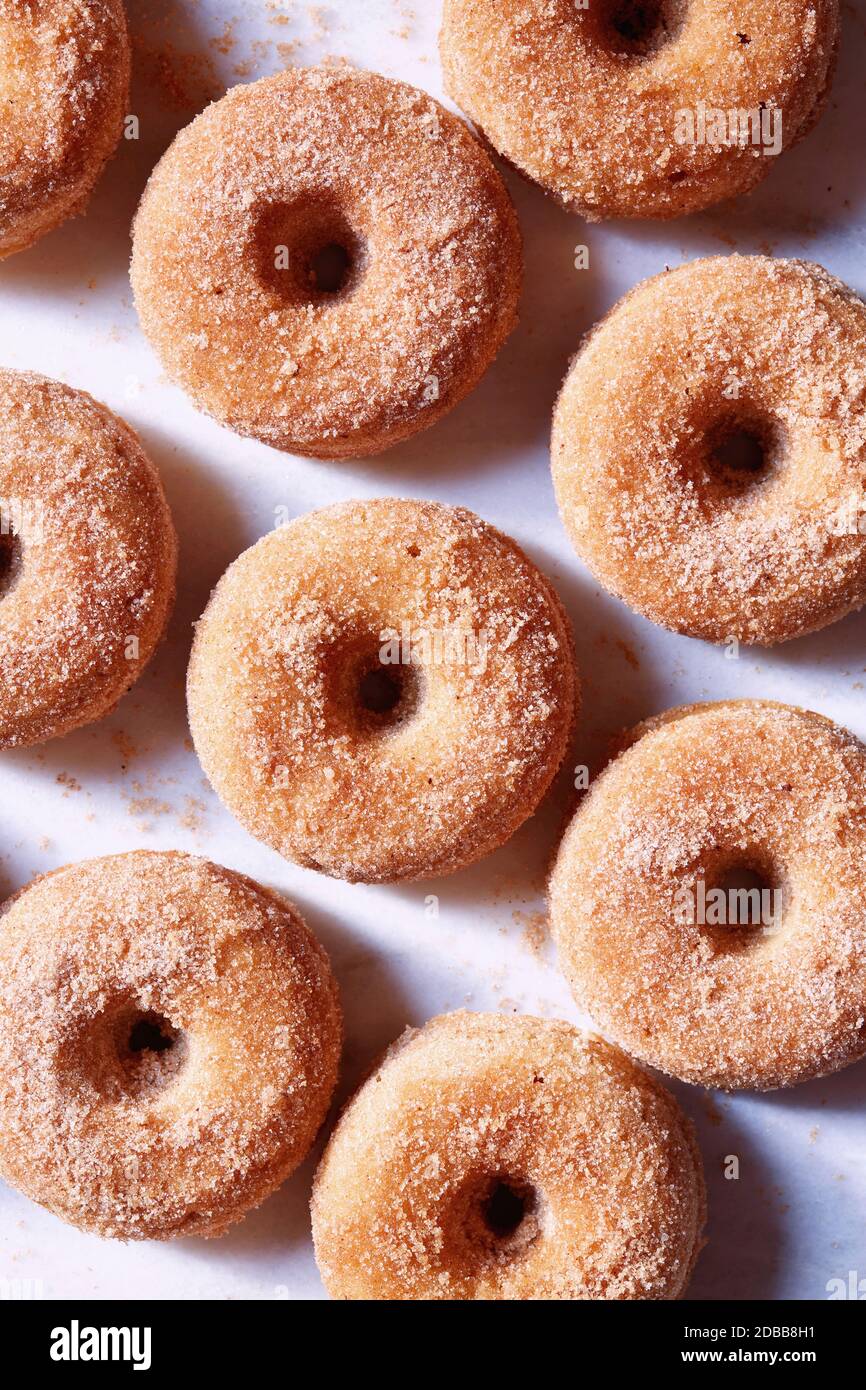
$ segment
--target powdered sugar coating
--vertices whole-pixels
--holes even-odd
[[[0,370],[0,558],[0,747],[27,745],[50,739],[105,715],[138,678],[163,635],[174,602],[177,547],[174,527],[159,477],[130,427],[87,394],[35,374]]]
[[[0,86],[4,116],[0,126],[0,259],[23,249],[67,218],[83,210],[95,184],[119,140],[129,98],[130,50],[123,0],[0,0]]]
[[[171,376],[206,410],[227,426],[279,448],[320,457],[355,457],[380,451],[437,420],[475,385],[515,325],[521,274],[521,248],[516,216],[501,177],[465,125],[422,91],[348,68],[293,69],[231,91],[180,134],[151,177],[135,223],[132,281],[142,325]],[[348,281],[339,293],[320,292],[309,268],[317,250],[328,244],[344,245],[353,259]]]
[[[568,621],[550,585],[514,542],[463,508],[389,498],[325,507],[271,533],[236,560],[221,580],[198,627],[188,677],[190,725],[202,765],[224,802],[249,830],[290,859],[342,878],[366,881],[409,879],[453,871],[501,845],[536,808],[564,757],[575,716],[576,676]],[[382,666],[382,650],[406,626],[412,632],[484,639],[484,659],[437,658],[418,644],[412,665]],[[392,720],[377,720],[359,704],[359,684],[368,670],[386,671],[406,682],[406,696]]]
[[[678,137],[682,111],[694,114],[700,105],[719,112],[773,110],[780,112],[782,149],[790,147],[811,128],[826,102],[839,40],[839,0],[681,0],[648,0],[644,3],[598,0],[582,6],[573,0],[446,0],[440,46],[448,93],[479,127],[496,150],[570,209],[591,220],[609,217],[677,217],[747,191],[770,173],[776,161],[758,144],[687,142]],[[636,21],[657,12],[661,21],[643,43],[628,43],[616,29],[617,18]]]
[[[6,907],[0,934],[0,1171],[4,1179],[63,1219],[83,1229],[122,1239],[161,1239],[184,1234],[216,1235],[269,1195],[305,1156],[324,1117],[336,1079],[341,1039],[340,1009],[326,956],[294,908],[278,896],[228,869],[182,854],[137,852],[72,865],[37,880]],[[128,1053],[127,1040],[137,1017],[158,1017],[177,1034],[171,1051]]]
[[[578,1001],[613,1039],[641,1060],[691,1082],[733,1089],[768,1089],[792,1084],[839,1069],[866,1054],[866,751],[853,735],[817,714],[770,702],[750,700],[684,707],[638,728],[632,743],[595,782],[563,839],[550,884],[551,919],[564,972]],[[781,917],[774,927],[713,927],[681,920],[681,890],[719,883],[730,866],[754,867],[781,892]]]
[[[317,1263],[329,1293],[339,1299],[675,1299],[683,1294],[700,1248],[705,1209],[702,1166],[690,1125],[668,1092],[613,1047],[564,1023],[526,1017],[457,1013],[436,1018],[420,1030],[407,1032],[349,1104],[332,1137],[317,1172],[312,1207]],[[506,1237],[491,1230],[482,1213],[485,1194],[497,1179],[526,1192],[530,1199],[522,1224]]]
[[[561,513],[576,549],[603,585],[638,611],[664,627],[709,640],[772,644],[824,627],[866,602],[866,306],[849,288],[815,264],[756,255],[699,259],[639,284],[591,333],[570,369],[555,409],[552,444],[553,477]],[[754,481],[727,477],[712,464],[711,445],[718,430],[741,426],[767,437],[766,467]]]

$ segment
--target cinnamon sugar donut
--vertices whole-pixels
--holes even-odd
[[[336,1079],[341,1039],[341,1014],[327,958],[294,908],[274,893],[225,868],[185,854],[137,852],[78,863],[46,875],[15,897],[4,913],[0,942],[0,1176],[60,1218],[86,1231],[127,1240],[218,1234],[273,1192],[305,1156],[324,1117]]]
[[[776,156],[807,134],[826,104],[841,28],[836,0],[660,0],[446,0],[440,46],[447,90],[500,154],[570,209],[591,220],[613,217],[675,218],[748,191],[772,171]]]
[[[334,1298],[410,1300],[459,1299],[676,1299],[684,1292],[702,1243],[705,1203],[702,1167],[691,1126],[669,1093],[614,1048],[561,1022],[494,1014],[453,1013],[403,1035],[345,1110],[317,1171],[312,1206],[316,1257],[325,1285]]]
[[[58,736],[107,714],[138,678],[165,631],[175,596],[176,537],[161,481],[130,427],[87,394],[38,375],[0,369],[0,748],[33,744]]]
[[[130,51],[123,0],[0,0],[0,70],[2,74],[3,119],[0,123],[0,259],[27,247],[67,218],[82,211],[106,163],[118,143],[129,99]]]
[[[630,745],[594,783],[564,838],[550,884],[551,917],[562,964],[576,998],[611,1037],[636,1057],[687,1081],[730,1089],[784,1087],[840,1068],[866,1054],[866,749],[852,734],[817,714],[766,701],[746,700],[679,708],[636,729]]]
[[[514,326],[522,271],[519,229],[505,186],[482,148],[463,123],[423,92],[377,75],[347,68],[292,69],[229,92],[178,136],[150,180],[135,223],[132,280],[141,323],[171,377],[221,423],[283,450],[321,458],[350,458],[379,452],[433,423],[473,389]]]
[[[697,260],[641,283],[591,333],[567,376],[555,411],[552,446],[553,476],[560,509],[573,543],[600,583],[650,620],[675,631],[709,640],[772,644],[818,630],[866,602],[866,304],[817,264],[757,256],[729,256]]]
[[[251,833],[297,863],[349,880],[372,882],[419,878],[454,871],[499,847],[538,806],[565,754],[573,723],[577,687],[570,633],[561,606],[550,585],[514,542],[467,511],[433,503],[388,498],[342,504],[315,511],[269,534],[234,562],[217,587],[196,632],[188,678],[190,726],[202,765],[222,800]]]

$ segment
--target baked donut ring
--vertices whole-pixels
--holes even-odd
[[[352,458],[379,452],[435,422],[474,387],[515,325],[523,263],[519,227],[506,187],[479,142],[459,120],[426,94],[399,82],[349,68],[292,69],[232,91],[180,133],[151,178],[135,222],[132,281],[142,325],[167,371],[202,408],[228,427],[278,448],[320,458]]]
[[[551,919],[562,966],[578,1002],[615,1041],[641,1060],[690,1082],[733,1090],[783,1087],[837,1070],[866,1054],[866,750],[853,735],[819,715],[767,701],[746,700],[679,708],[635,730],[632,744],[595,781],[563,839],[550,884]]]
[[[574,722],[576,678],[568,621],[550,584],[513,541],[466,510],[425,502],[389,498],[341,504],[313,512],[269,534],[236,560],[220,581],[197,628],[188,676],[189,720],[198,756],[218,795],[253,835],[304,866],[354,881],[377,882],[442,875],[473,862],[505,842],[539,804],[565,755]]]
[[[552,444],[553,477],[561,514],[575,547],[601,584],[654,623],[697,638],[771,645],[822,628],[864,604],[866,592],[866,304],[818,265],[753,255],[699,259],[644,282],[626,296],[590,335],[571,367],[555,410]]]
[[[141,851],[78,863],[42,877],[15,897],[3,915],[0,943],[0,1175],[27,1196],[80,1229],[125,1240],[218,1235],[274,1191],[305,1157],[326,1113],[337,1075],[341,1038],[341,1013],[327,958],[291,903],[235,872],[184,854]]]
[[[3,75],[3,118],[0,124],[0,259],[26,248],[66,219],[82,211],[104,167],[118,144],[128,103],[130,72],[130,49],[123,0],[2,0],[0,7],[0,63]]]
[[[445,0],[440,47],[447,91],[500,154],[569,209],[591,220],[613,217],[675,218],[750,190],[770,172],[777,156],[809,132],[826,104],[841,30],[837,0],[680,0]]]
[[[174,527],[159,477],[130,427],[87,394],[38,375],[0,369],[0,748],[35,744],[105,716],[137,679],[164,634],[174,601],[177,549]]]
[[[403,1035],[344,1111],[316,1173],[312,1205],[315,1254],[324,1283],[333,1298],[358,1300],[521,1299],[675,1299],[684,1293],[700,1248],[706,1210],[702,1166],[690,1124],[669,1093],[616,1049],[561,1022],[494,1014],[453,1013]]]

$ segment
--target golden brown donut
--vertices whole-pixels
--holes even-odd
[[[452,1013],[404,1035],[345,1109],[316,1174],[312,1206],[316,1258],[326,1287],[334,1298],[410,1300],[459,1299],[676,1299],[684,1292],[702,1243],[705,1203],[702,1165],[690,1124],[670,1094],[616,1049],[561,1022],[494,1014]]]
[[[3,116],[0,125],[0,259],[25,248],[69,217],[82,211],[120,137],[128,102],[130,71],[130,49],[123,0],[0,0],[0,63],[3,75]]]
[[[200,761],[219,796],[251,833],[299,864],[350,880],[371,882],[428,877],[465,866],[500,846],[538,806],[565,755],[575,715],[576,676],[568,621],[550,584],[513,541],[468,511],[427,502],[387,498],[328,506],[272,532],[238,558],[221,579],[198,626],[188,676],[189,721]]]
[[[550,884],[551,918],[562,966],[576,998],[610,1037],[637,1058],[685,1080],[708,1086],[762,1090],[789,1085],[839,1069],[866,1054],[866,749],[852,734],[814,713],[766,701],[746,700],[679,708],[635,730],[632,743],[596,780],[563,839]],[[766,893],[753,907],[733,894]]]
[[[835,63],[840,24],[837,0],[598,0],[445,0],[440,47],[447,91],[501,155],[570,209],[591,220],[613,217],[673,218],[750,190],[773,169],[776,156],[809,132],[825,105]]]
[[[696,260],[639,284],[590,334],[566,378],[555,412],[552,443],[553,477],[561,514],[576,549],[601,584],[643,615],[668,629],[709,640],[766,644],[786,641],[836,621],[866,602],[866,305],[847,287],[816,264],[757,256],[730,256]]]
[[[521,245],[516,216],[504,184],[481,146],[461,121],[420,90],[346,66],[291,70],[233,90],[179,135],[150,180],[135,223],[132,281],[141,323],[170,376],[222,424],[281,449],[321,458],[350,458],[379,452],[433,423],[468,393],[484,373],[515,324],[522,269]]]
[[[130,427],[86,393],[37,375],[0,369],[0,748],[33,744],[58,736],[107,714],[137,679],[164,634],[174,601],[177,548],[175,531],[159,477]]]
[[[327,1110],[336,1079],[341,1041],[341,1012],[326,955],[291,904],[246,877],[184,854],[141,851],[77,863],[42,877],[15,897],[4,913],[0,935],[0,1176],[64,1220],[84,1230],[125,1240],[220,1234],[277,1188],[306,1155]]]

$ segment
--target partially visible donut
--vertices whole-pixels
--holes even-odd
[[[322,458],[353,458],[385,449],[439,419],[475,386],[514,326],[521,278],[521,243],[515,213],[503,182],[481,146],[462,122],[423,92],[380,76],[347,68],[292,69],[232,91],[181,132],[152,175],[135,222],[132,279],[141,324],[172,378],[222,424],[284,450]]]
[[[564,1023],[512,1016],[454,1012],[403,1036],[349,1104],[330,1140],[316,1176],[312,1206],[316,1259],[330,1295],[350,1300],[523,1299],[676,1299],[683,1294],[701,1246],[705,1207],[702,1166],[691,1127],[671,1095],[615,1048]]]
[[[124,1240],[219,1234],[273,1192],[305,1156],[325,1116],[337,1075],[342,1017],[327,958],[294,908],[276,894],[231,871],[184,854],[137,852],[79,863],[46,875],[21,892],[6,909],[0,932],[0,1176],[33,1200],[80,1229]]]
[[[646,617],[672,630],[708,640],[774,644],[820,629],[866,602],[866,306],[847,286],[811,262],[731,255],[697,260],[642,282],[593,330],[566,377],[553,418],[552,467],[559,507],[573,543],[600,583]]]
[[[479,127],[497,151],[566,206],[590,220],[612,217],[671,218],[702,209],[751,189],[771,171],[778,155],[806,135],[826,105],[841,29],[837,0],[648,0],[445,0],[440,48],[448,93]]]
[[[3,112],[0,124],[0,259],[25,248],[73,214],[82,211],[104,167],[118,143],[128,102],[130,71],[130,49],[123,0],[2,0],[0,7],[0,65],[3,77]]]
[[[175,531],[160,479],[130,427],[87,394],[38,375],[0,369],[0,748],[34,744],[58,736],[105,715],[137,679],[164,634],[174,601],[177,552]]]
[[[221,579],[197,628],[188,677],[190,724],[197,752],[217,793],[248,830],[291,860],[339,877],[369,882],[427,877],[460,869],[503,844],[538,806],[566,753],[574,722],[577,683],[568,621],[549,582],[513,541],[466,510],[425,502],[389,498],[341,504],[313,512],[271,533],[238,558]]]
[[[578,1002],[614,1040],[639,1059],[693,1084],[761,1090],[790,1085],[837,1070],[866,1054],[866,749],[852,734],[817,714],[765,701],[746,700],[678,708],[636,730],[631,743],[593,785],[563,839],[550,884],[551,919],[562,966]]]

